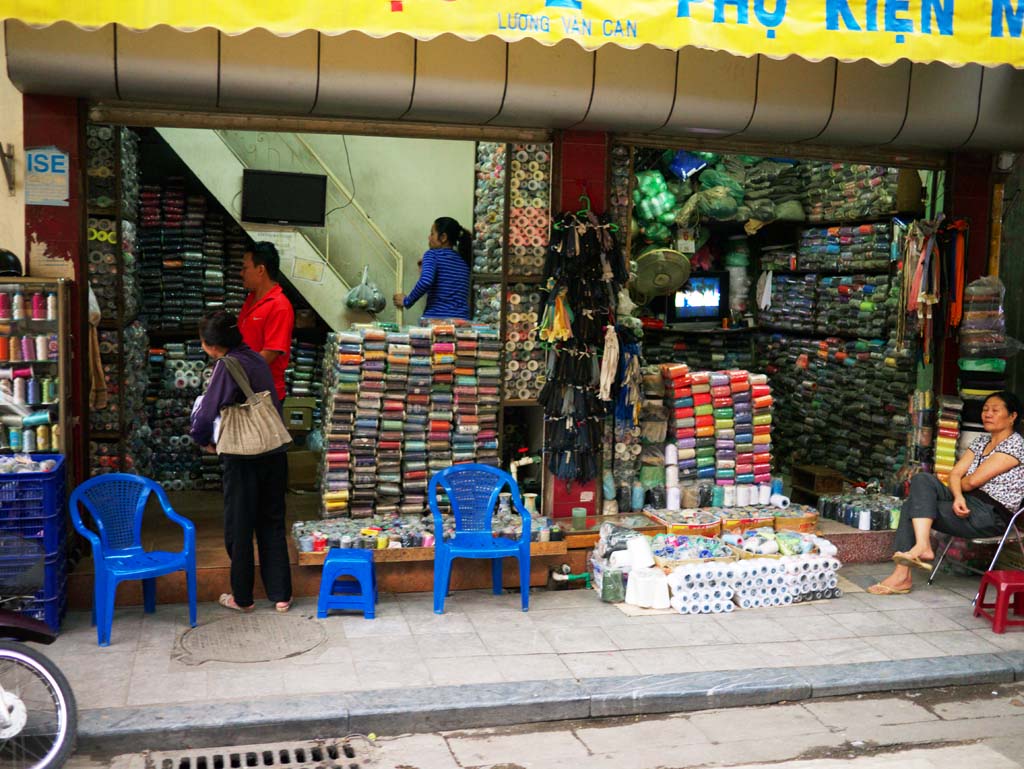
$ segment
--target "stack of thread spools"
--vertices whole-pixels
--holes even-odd
[[[948,483],[949,475],[957,459],[957,451],[961,428],[961,418],[964,404],[960,399],[954,396],[941,396],[939,403],[938,429],[935,441],[934,473],[944,483]]]
[[[147,361],[148,338],[145,327],[136,320],[125,328],[119,341],[118,332],[113,330],[100,331],[100,351],[104,370],[107,393],[107,402],[104,408],[90,410],[91,430],[114,435],[92,441],[90,445],[92,475],[108,472],[147,472],[150,466],[151,444],[145,404],[146,385],[148,376]],[[121,438],[125,441],[126,456],[121,454]]]
[[[226,293],[225,280],[225,238],[224,215],[218,212],[209,212],[206,216],[204,224],[202,259],[203,272],[202,281],[204,306],[202,312],[207,313],[225,308]]]
[[[477,144],[474,215],[473,271],[480,273],[502,273],[505,190],[505,143],[482,142]]]
[[[190,417],[195,398],[201,394],[212,371],[197,339],[185,342],[166,343],[163,348],[150,349],[150,387],[147,393],[153,440],[153,476],[171,490],[188,490],[214,487],[217,481],[216,464],[201,458],[199,449],[189,437]],[[216,461],[216,455],[207,455]]]
[[[501,308],[501,283],[483,283],[477,282],[474,286],[474,309],[473,318],[476,322],[496,325],[500,322]]]
[[[476,327],[478,341],[477,358],[479,430],[476,435],[476,462],[495,466],[499,466],[498,447],[498,414],[501,403],[501,366],[502,344],[495,328]]]
[[[387,334],[381,329],[368,329],[363,332],[363,361],[361,369],[352,446],[354,465],[352,476],[353,485],[351,511],[353,517],[368,517],[374,513],[378,481],[377,453],[381,419],[383,407],[384,381],[387,363]]]
[[[357,405],[362,359],[362,336],[354,331],[329,334],[325,352],[328,363],[324,368],[324,388],[330,395],[325,401],[323,466],[321,483],[323,502],[323,515],[329,518],[348,513],[351,490],[352,445],[355,413]]]
[[[316,344],[293,339],[288,367],[285,373],[287,392],[290,397],[319,397],[322,387],[321,373],[323,364],[322,360],[323,348]]]
[[[512,148],[510,168],[511,180],[510,188],[512,197],[509,221],[509,243],[510,249],[509,270],[511,274],[527,276],[542,275],[544,267],[546,247],[549,239],[551,164],[550,150],[547,145],[527,144],[514,144]]]
[[[472,328],[456,327],[456,348],[454,378],[454,395],[455,429],[452,435],[452,463],[474,462],[476,457],[476,437],[480,430],[479,402],[477,366],[478,339]]]
[[[0,338],[0,391],[17,402],[32,407],[34,411],[26,416],[7,414],[0,425],[0,450],[49,452],[59,450],[60,442],[59,426],[53,425],[51,407],[59,402],[60,388],[57,365],[61,342],[56,334],[44,332],[55,327],[58,311],[56,294],[40,292],[27,293],[17,290],[0,292],[0,320],[6,331]]]
[[[410,359],[407,395],[405,400],[406,415],[403,433],[402,484],[401,514],[423,513],[427,505],[428,463],[428,440],[430,420],[430,394],[432,382],[431,353],[431,334],[429,328],[415,327],[409,329]]]
[[[788,269],[815,270],[819,269],[833,271],[849,272],[865,270],[888,271],[890,261],[892,224],[874,224],[806,229],[801,232],[795,267]]]
[[[539,286],[518,283],[510,286],[508,290],[506,314],[505,365],[505,391],[507,400],[532,400],[536,399],[545,381],[544,350],[538,346],[537,325],[542,309],[542,294]]]

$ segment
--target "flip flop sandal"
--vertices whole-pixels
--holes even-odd
[[[290,601],[284,602],[276,602],[275,607],[276,611],[280,613],[286,613],[290,610],[292,603],[291,599]]]
[[[221,606],[230,610],[246,613],[254,611],[255,606],[242,607],[237,604],[232,594],[221,594],[218,600],[218,602]]]
[[[875,595],[903,595],[911,593],[911,588],[893,588],[882,583],[878,583],[869,587],[866,592]]]
[[[914,567],[929,572],[933,571],[933,566],[931,562],[925,561],[919,558],[912,558],[902,553],[898,553],[893,556],[894,562],[903,566]]]

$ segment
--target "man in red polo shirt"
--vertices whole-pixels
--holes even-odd
[[[294,309],[277,281],[279,277],[280,259],[275,246],[268,242],[256,242],[252,249],[244,254],[241,272],[243,286],[250,291],[238,316],[238,324],[244,342],[266,360],[270,367],[278,397],[283,400],[286,394],[285,373],[289,361],[294,321]]]

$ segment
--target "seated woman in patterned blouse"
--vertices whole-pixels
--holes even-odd
[[[982,422],[988,435],[978,438],[960,458],[950,473],[948,488],[933,475],[921,473],[911,480],[909,495],[903,504],[895,541],[897,551],[892,558],[897,564],[890,575],[867,591],[879,595],[907,594],[912,588],[911,566],[931,571],[934,556],[930,537],[932,529],[957,537],[974,538],[1001,536],[1024,496],[1024,439],[1019,432],[1022,414],[1021,402],[1013,393],[1002,391],[991,395],[985,400],[982,411]]]

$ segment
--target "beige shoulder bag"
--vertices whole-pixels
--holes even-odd
[[[220,359],[245,396],[245,403],[225,406],[220,410],[221,427],[216,449],[218,454],[254,456],[268,453],[291,442],[291,437],[274,405],[270,391],[254,393],[244,369],[238,361],[227,355]]]

